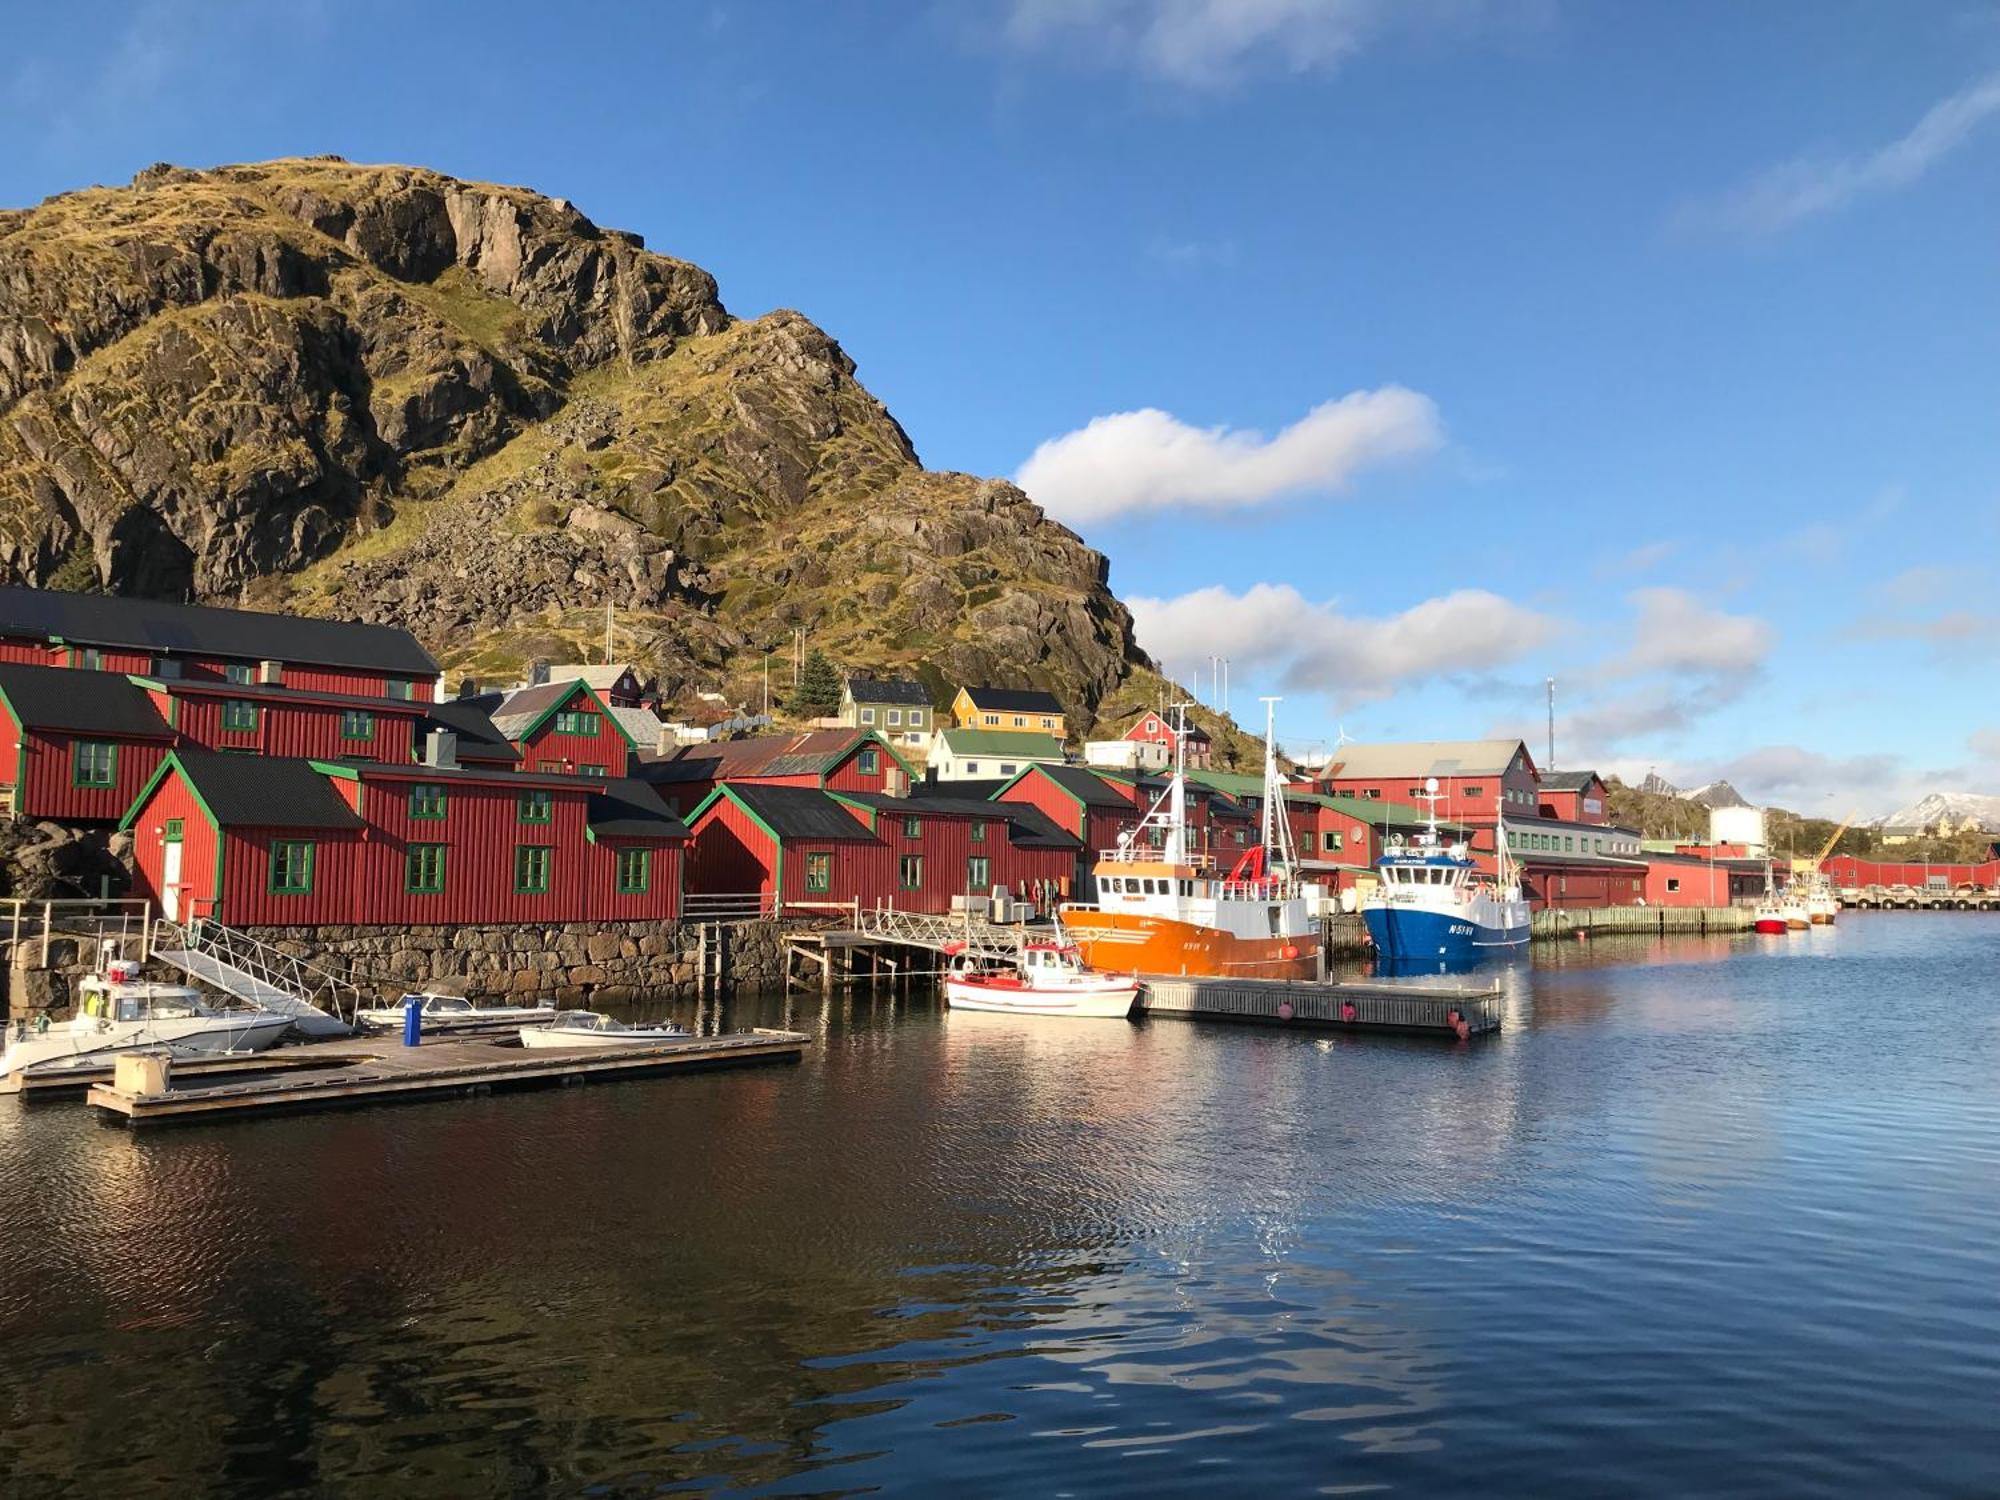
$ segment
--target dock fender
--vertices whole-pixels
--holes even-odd
[[[1347,999],[1342,1001],[1341,1010],[1341,1017],[1344,1022],[1351,1023],[1356,1021],[1358,1014],[1357,1006],[1353,1000]]]
[[[1294,1008],[1290,1000],[1282,1000],[1277,1007],[1277,1017],[1282,1022],[1290,1022],[1294,1015]]]

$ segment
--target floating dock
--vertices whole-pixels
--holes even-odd
[[[1502,1021],[1502,993],[1497,982],[1487,986],[1433,983],[1413,984],[1358,981],[1327,982],[1144,975],[1137,1012],[1149,1016],[1322,1027],[1338,1030],[1420,1032],[1465,1038],[1499,1031]]]
[[[192,1055],[174,1059],[172,1076],[177,1080],[251,1077],[305,1070],[324,1070],[365,1064],[373,1054],[352,1044],[309,1042],[278,1047],[264,1052],[246,1054]],[[76,1094],[115,1078],[115,1053],[94,1064],[25,1071],[0,1093],[15,1092],[28,1101]]]
[[[265,1063],[262,1077],[191,1075],[187,1064],[174,1063],[168,1086],[156,1091],[127,1091],[114,1082],[93,1084],[86,1103],[133,1126],[172,1122],[234,1119],[301,1110],[452,1097],[506,1088],[575,1084],[684,1070],[798,1060],[810,1038],[799,1032],[760,1030],[631,1046],[543,1049],[478,1040],[443,1039],[405,1048],[399,1041],[346,1043],[320,1056],[321,1066],[290,1064],[271,1076],[269,1056],[241,1060],[243,1074],[257,1061]]]

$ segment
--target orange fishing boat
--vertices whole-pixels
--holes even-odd
[[[1103,852],[1094,868],[1098,902],[1065,904],[1060,913],[1061,927],[1089,967],[1154,974],[1289,979],[1319,978],[1321,946],[1308,891],[1297,879],[1271,730],[1268,724],[1262,840],[1225,873],[1193,847],[1187,826],[1182,722],[1177,731],[1174,776],[1137,826],[1121,834],[1116,849]]]

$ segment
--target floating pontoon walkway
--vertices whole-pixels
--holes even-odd
[[[221,1120],[308,1109],[451,1097],[500,1089],[627,1078],[666,1071],[798,1060],[809,1038],[799,1032],[762,1030],[625,1047],[532,1049],[490,1041],[438,1040],[407,1049],[399,1041],[344,1043],[323,1070],[289,1066],[277,1076],[196,1081],[182,1087],[179,1064],[172,1086],[158,1093],[128,1093],[109,1082],[92,1086],[87,1103],[134,1126],[174,1121]]]
[[[1462,1038],[1499,1031],[1502,1021],[1502,993],[1497,982],[1487,985],[1353,981],[1340,982],[1198,977],[1144,976],[1137,1012],[1148,1016],[1312,1026],[1338,1030],[1426,1032]]]

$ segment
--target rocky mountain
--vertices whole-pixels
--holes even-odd
[[[1719,780],[1679,794],[1689,800],[1708,808],[1749,807],[1754,805],[1726,780]]]
[[[931,470],[834,340],[795,311],[734,318],[708,272],[597,225],[564,200],[406,167],[368,167],[325,156],[196,171],[157,165],[122,188],[91,188],[0,214],[0,576],[31,583],[335,614],[411,627],[449,667],[487,679],[600,645],[611,605],[618,652],[653,664],[668,686],[753,692],[768,650],[790,653],[796,629],[845,666],[1054,690],[1084,716],[1155,692],[1104,560],[1007,482]]]
[[[1947,832],[1972,831],[2000,832],[2000,795],[1963,792],[1929,794],[1910,806],[1902,808],[1878,822],[1875,826],[1902,829],[1936,829]]]

